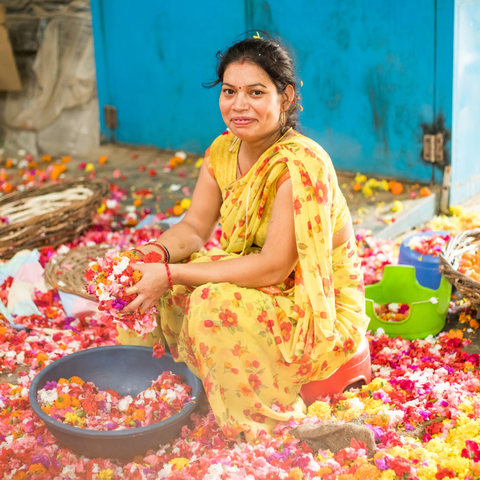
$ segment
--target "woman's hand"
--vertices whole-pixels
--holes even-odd
[[[169,289],[169,283],[165,265],[158,263],[149,263],[145,264],[139,263],[131,265],[133,269],[142,273],[142,279],[135,285],[126,289],[126,294],[139,294],[136,298],[122,310],[122,313],[129,313],[138,309],[144,312],[155,305],[163,294]]]

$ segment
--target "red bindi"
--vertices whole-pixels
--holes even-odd
[[[238,88],[241,89],[241,87]]]

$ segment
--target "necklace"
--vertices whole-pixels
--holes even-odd
[[[273,143],[269,148],[270,148],[277,143],[283,139],[292,129],[290,128]],[[243,177],[243,173],[240,167],[240,165],[238,159],[238,153],[237,155],[237,168],[239,175],[238,179],[239,178]],[[235,145],[239,140],[238,137],[235,137],[234,142],[232,142],[232,146],[231,144],[230,151],[231,151]]]

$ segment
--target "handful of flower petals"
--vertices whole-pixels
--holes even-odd
[[[98,310],[110,313],[117,324],[125,330],[133,330],[143,337],[154,330],[156,326],[155,314],[158,313],[157,308],[153,307],[144,312],[138,310],[128,313],[122,313],[123,308],[135,299],[137,294],[127,294],[126,290],[140,281],[142,273],[132,268],[132,264],[139,263],[158,263],[163,257],[156,252],[150,252],[141,259],[135,250],[120,253],[116,252],[107,252],[104,258],[97,258],[97,261],[90,264],[86,271],[85,276],[87,283],[86,289],[89,294],[96,296],[99,301]]]
[[[129,395],[124,397],[112,390],[100,390],[91,382],[85,382],[80,378],[75,376],[69,379],[61,378],[58,382],[52,381],[47,382],[46,386],[37,392],[37,399],[42,410],[57,421],[81,428],[102,431],[121,430],[146,426],[162,421],[181,411],[193,399],[190,395],[191,387],[185,383],[181,376],[165,371],[153,382],[152,386],[140,393],[134,399]]]

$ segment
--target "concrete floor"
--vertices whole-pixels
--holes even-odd
[[[187,160],[184,164],[169,172],[163,171],[176,152],[147,147],[136,147],[114,144],[107,144],[99,147],[89,153],[86,157],[73,159],[66,172],[66,177],[76,177],[82,173],[77,166],[82,163],[92,163],[95,167],[97,177],[106,178],[128,191],[128,196],[123,202],[125,206],[133,204],[134,198],[133,194],[140,189],[150,188],[153,194],[151,199],[143,198],[141,208],[151,208],[153,212],[164,212],[193,192],[199,171],[194,165],[199,155],[188,155]],[[356,230],[363,228],[372,231],[373,235],[380,238],[391,239],[429,220],[436,211],[440,186],[431,187],[433,194],[429,197],[422,198],[418,194],[420,186],[404,182],[404,193],[395,196],[391,192],[377,191],[370,199],[353,190],[354,174],[337,172],[339,183],[350,207]],[[394,201],[402,202],[403,211],[396,213],[391,212]],[[108,159],[105,164],[99,166],[99,159],[105,155]],[[118,169],[121,173],[121,178],[113,178],[113,172]],[[411,199],[411,190],[417,193],[417,199]],[[155,176],[148,175],[151,169],[155,171]]]

